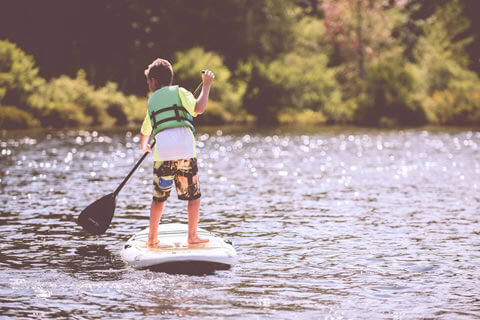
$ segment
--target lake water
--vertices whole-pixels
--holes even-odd
[[[48,319],[53,318],[92,319],[365,319],[480,319],[480,131],[465,129],[428,129],[385,130],[327,127],[319,129],[281,129],[261,130],[200,128],[196,133],[202,194],[201,227],[232,240],[239,256],[239,263],[232,269],[205,276],[173,275],[132,269],[121,260],[120,248],[132,234],[147,226],[151,193],[151,157],[144,162],[117,198],[117,209],[111,226],[104,236],[87,235],[75,222],[78,213],[90,203],[115,189],[142,154],[137,131],[76,131],[11,133],[0,136],[0,318]],[[162,223],[186,222],[186,203],[176,199],[174,190],[163,214]]]

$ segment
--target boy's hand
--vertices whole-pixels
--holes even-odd
[[[142,151],[145,152],[152,153],[152,149],[151,149],[150,145],[146,144],[145,146],[142,146]]]
[[[211,86],[214,81],[215,77],[215,76],[212,71],[208,70],[203,70],[202,73],[202,80],[204,85]]]
[[[208,101],[210,88],[215,78],[215,75],[209,70],[203,70],[202,73],[202,90],[196,101],[195,109],[194,110],[196,114],[201,114],[205,111],[207,104]]]

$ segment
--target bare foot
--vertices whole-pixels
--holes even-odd
[[[154,249],[163,249],[170,248],[174,247],[172,245],[159,243],[159,241],[157,241],[153,243],[147,242],[146,244],[147,248]]]
[[[159,242],[158,240],[156,241],[150,242],[149,240],[146,244],[146,246],[149,248],[157,248],[159,246]]]
[[[188,242],[189,244],[193,244],[208,243],[209,241],[209,239],[202,239],[197,236],[193,236],[195,237],[190,237],[188,238]]]

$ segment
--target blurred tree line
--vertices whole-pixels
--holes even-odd
[[[262,124],[293,123],[341,123],[380,126],[436,124],[475,125],[480,124],[480,58],[479,19],[475,19],[477,0],[184,0],[168,1],[156,0],[46,1],[4,0],[0,2],[0,124],[1,128],[122,125],[143,120],[147,93],[143,71],[156,56],[171,60],[175,71],[175,82],[193,91],[200,81],[200,71],[205,68],[213,70],[217,76],[208,112],[197,120],[209,124],[240,123],[255,120]]]

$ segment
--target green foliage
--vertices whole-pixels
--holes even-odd
[[[96,111],[96,116],[95,118],[96,124],[111,125],[111,121],[113,120],[115,125],[125,125],[131,122],[140,122],[144,119],[147,106],[147,102],[146,98],[139,98],[133,95],[127,96],[118,90],[118,84],[109,81],[105,86],[91,92],[89,96],[90,102],[89,107]]]
[[[273,61],[269,66],[268,72],[271,79],[283,87],[283,91],[279,98],[280,102],[278,107],[293,107],[301,110],[305,109],[309,109],[317,111],[322,110],[329,104],[337,105],[340,101],[340,94],[333,70],[327,68],[328,59],[326,55],[319,53],[311,55],[293,52],[286,55],[281,59]]]
[[[233,71],[239,61],[253,54],[265,58],[273,59],[280,52],[287,52],[292,40],[291,30],[299,11],[296,1],[258,0],[206,0],[198,1],[186,0],[164,1],[120,1],[114,0],[65,2],[67,1],[54,1],[46,3],[39,1],[28,2],[20,1],[0,1],[0,29],[3,36],[15,42],[28,44],[31,52],[37,59],[41,57],[42,74],[48,79],[63,74],[74,75],[79,68],[87,71],[90,83],[96,87],[102,86],[109,80],[122,84],[122,90],[139,95],[145,95],[145,82],[141,72],[151,59],[159,55],[170,60],[176,51],[183,51],[199,45],[209,51],[215,51],[225,57],[227,66]],[[35,30],[35,33],[49,36],[41,41],[24,30]],[[36,13],[30,15],[25,19],[25,12]]]
[[[293,31],[292,31],[295,38],[294,47],[289,51],[295,51],[300,53],[307,54],[314,52],[320,52],[323,54],[331,54],[332,48],[327,45],[327,41],[325,39],[325,34],[324,21],[310,16],[306,16],[301,19],[292,27]]]
[[[248,89],[244,99],[244,106],[248,112],[255,116],[260,124],[278,124],[278,113],[283,109],[287,108],[300,110],[309,109],[316,111],[324,111],[328,105],[332,108],[340,103],[341,95],[334,77],[334,71],[326,67],[327,59],[325,55],[321,54],[306,56],[293,52],[279,59],[267,64],[252,60],[252,66]]]
[[[210,92],[210,100],[219,102],[219,104],[213,108],[208,107],[209,112],[215,113],[211,109],[221,112],[220,107],[225,113],[224,117],[218,114],[215,117],[215,122],[222,122],[218,119],[223,119],[224,123],[242,121],[242,117],[238,118],[237,115],[241,116],[241,99],[246,87],[245,82],[238,79],[233,79],[231,71],[224,65],[222,57],[215,53],[211,52],[207,52],[202,49],[197,47],[188,50],[184,52],[178,52],[175,56],[175,62],[173,67],[177,81],[184,87],[193,92],[199,84],[201,80],[201,70],[206,69],[214,70],[215,76],[215,81]]]
[[[11,104],[15,107],[2,107],[1,116],[2,127],[12,129],[39,126],[60,128],[72,126],[87,126],[92,125],[99,126],[124,125],[131,121],[141,121],[145,111],[145,99],[140,99],[134,96],[126,96],[117,90],[117,85],[111,82],[97,90],[87,82],[85,72],[80,69],[75,79],[64,75],[47,82],[39,76],[33,57],[27,55],[14,44],[8,41],[0,41],[0,102],[4,105]]]
[[[233,115],[227,111],[223,107],[219,102],[210,100],[207,107],[207,111],[200,116],[194,119],[196,125],[221,125],[227,123],[231,123],[235,122],[234,115]]]
[[[41,120],[42,126],[59,128],[71,126],[102,126],[125,125],[131,120],[139,122],[145,111],[145,101],[132,96],[128,97],[118,91],[116,83],[108,83],[103,87],[96,90],[87,82],[85,72],[79,71],[75,79],[64,75],[53,79],[41,86],[30,96],[28,101],[30,105]],[[139,108],[142,112],[134,110]]]
[[[335,79],[335,70],[328,67],[328,58],[322,47],[322,34],[323,30],[321,22],[311,17],[306,17],[298,22],[294,31],[295,41],[291,51],[270,62],[264,62],[257,59],[251,59],[243,68],[247,71],[248,85],[243,102],[244,107],[248,112],[256,117],[258,122],[262,124],[277,124],[280,120],[278,114],[282,113],[282,121],[289,122],[292,118],[292,110],[298,110],[299,114],[298,120],[306,115],[312,115],[312,122],[325,121],[325,114],[336,109],[341,104],[341,94],[338,84]],[[311,109],[314,113],[303,112]]]
[[[480,80],[476,74],[468,70],[468,56],[465,49],[472,39],[468,37],[461,39],[460,35],[469,27],[469,21],[462,16],[462,10],[461,1],[453,0],[437,8],[433,16],[423,25],[424,36],[420,38],[415,52],[417,61],[416,68],[422,83],[421,90],[421,98],[424,103],[425,112],[429,122],[439,124],[453,124],[457,125],[480,124],[480,104],[478,98],[480,91]]]
[[[445,90],[436,92],[426,100],[425,107],[428,119],[430,123],[445,125],[480,125],[480,92],[477,88],[457,88],[457,90]]]
[[[424,36],[419,39],[418,44],[415,50],[415,55],[420,75],[425,85],[423,88],[426,94],[431,95],[436,91],[448,88],[450,81],[465,78],[472,78],[472,76],[464,72],[468,64],[468,57],[465,52],[465,47],[472,39],[468,38],[456,41],[460,34],[465,31],[469,24],[468,20],[461,16],[461,10],[460,1],[456,0],[452,0],[445,5],[437,8],[434,14],[423,26]]]
[[[437,8],[434,14],[423,26],[423,30],[425,35],[421,40],[417,49],[417,57],[427,62],[438,59],[443,60],[445,59],[454,61],[461,66],[465,68],[468,66],[469,60],[466,50],[466,46],[473,40],[472,37],[463,38],[459,37],[468,29],[470,23],[467,18],[462,16],[462,2],[459,0],[451,0],[444,5]]]
[[[400,61],[391,60],[387,60],[378,63],[367,70],[366,79],[363,85],[363,92],[359,99],[358,109],[356,111],[356,118],[359,123],[372,126],[376,126],[385,124],[410,125],[417,125],[425,123],[425,116],[419,102],[414,94],[417,83],[414,72],[406,65]]]
[[[215,90],[212,90],[211,95],[211,99],[219,101],[222,99],[222,95],[226,90],[231,89],[231,85],[229,81],[231,74],[230,70],[224,65],[222,57],[215,53],[211,52],[206,52],[201,48],[197,47],[186,51],[176,53],[174,61],[173,67],[177,81],[183,86],[193,92],[194,90],[202,80],[201,70],[206,69],[214,70],[215,76]]]
[[[268,73],[268,65],[252,58],[247,69],[249,70],[249,80],[246,92],[243,98],[243,105],[246,111],[255,117],[258,123],[270,125],[278,123],[277,115],[278,111],[278,105],[281,101],[282,86],[275,81]]]
[[[285,109],[278,113],[278,120],[280,124],[291,124],[295,125],[302,124],[324,124],[327,122],[327,118],[322,111],[315,111],[308,109],[303,110],[299,111],[294,109]]]
[[[151,3],[149,8],[134,1],[121,2],[108,0],[106,4],[99,2],[57,3],[54,15],[50,5],[30,3],[28,8],[38,13],[30,23],[47,32],[55,40],[42,43],[50,49],[48,54],[19,29],[24,20],[10,18],[10,14],[23,11],[25,4],[14,2],[0,9],[0,25],[8,38],[23,43],[42,61],[42,74],[48,77],[48,81],[40,77],[33,58],[9,41],[0,41],[0,105],[4,105],[1,112],[2,127],[22,127],[39,125],[50,127],[123,125],[144,120],[147,99],[121,93],[114,79],[130,92],[145,93],[145,81],[141,73],[142,67],[159,53],[173,62],[176,83],[193,92],[201,80],[201,70],[208,68],[215,72],[216,80],[211,90],[207,112],[195,121],[199,124],[216,124],[247,122],[254,117],[260,124],[293,123],[346,123],[376,125],[419,125],[427,122],[442,124],[479,124],[479,76],[470,70],[473,48],[480,48],[478,39],[472,37],[477,21],[469,21],[465,16],[474,17],[466,8],[474,8],[475,0],[440,0],[434,3],[416,0],[367,1],[335,0],[310,1],[244,0],[219,1],[207,0],[200,2],[185,0]],[[90,13],[89,24],[84,24],[79,13]],[[88,77],[82,70],[73,78],[62,74],[75,74],[81,67],[88,71]],[[46,15],[51,23],[45,25],[40,22]],[[59,38],[57,32],[70,35],[67,39]],[[61,24],[62,28],[46,27]]]
[[[35,110],[42,122],[42,126],[60,128],[67,126],[72,126],[87,125],[91,123],[86,112],[85,107],[88,103],[88,95],[94,90],[86,81],[84,72],[80,71],[75,79],[66,76],[62,76],[45,83],[36,90],[28,99],[29,105]]]
[[[343,101],[338,104],[328,104],[325,108],[324,113],[327,118],[327,123],[332,124],[353,124],[357,122],[356,115],[358,107],[358,98],[350,98]]]
[[[44,80],[38,77],[38,68],[35,67],[35,63],[33,57],[26,54],[13,43],[5,40],[0,40],[0,103],[21,107],[25,108],[25,102],[29,94],[33,92],[41,84]]]
[[[147,97],[138,97],[134,95],[125,96],[124,105],[123,103],[122,108],[126,115],[129,123],[140,123],[144,120],[147,107]]]
[[[23,129],[40,126],[38,120],[34,119],[31,113],[19,109],[15,107],[9,106],[4,106],[0,105],[0,128],[5,129]]]
[[[437,83],[432,93],[425,98],[425,111],[429,122],[437,124],[458,125],[480,125],[480,80],[476,74],[460,67],[455,63],[451,61],[446,61],[446,64],[440,70],[445,72],[439,74],[444,76],[441,86]]]
[[[297,21],[299,17],[300,11],[293,1],[263,0],[245,1],[244,4],[245,15],[244,16],[246,28],[245,29],[246,43],[261,57],[268,60],[275,59],[279,54],[281,55],[290,51],[294,48],[296,42],[294,30]]]

